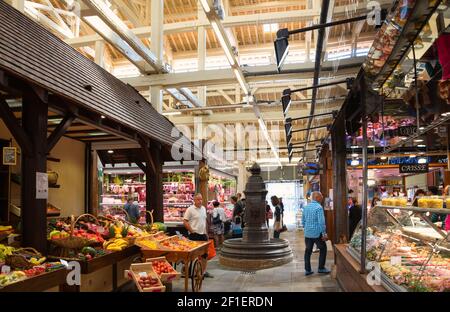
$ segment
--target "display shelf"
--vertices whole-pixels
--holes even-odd
[[[65,268],[64,268],[49,272],[48,272],[13,283],[2,288],[0,288],[0,292],[41,292],[56,287],[60,287],[66,283],[67,272]]]
[[[432,1],[435,3],[430,6],[430,1],[416,1],[403,27],[398,24],[398,20],[393,19],[405,14],[404,10],[408,11],[408,5],[413,1],[409,0],[401,6],[401,2],[397,2],[396,15],[391,16],[391,18],[382,28],[377,36],[368,56],[368,61],[364,64],[364,68],[373,82],[373,87],[381,89],[385,83],[393,74],[395,70],[407,53],[410,47],[422,30],[441,1]],[[389,47],[389,40],[396,40],[389,54],[379,49]],[[369,64],[384,58],[384,63],[381,67]],[[388,27],[392,32],[392,37],[389,37],[390,34],[386,34]],[[374,55],[382,53],[379,58],[375,59]]]
[[[57,163],[61,162],[61,160],[53,157],[47,157],[47,161],[55,162],[59,162]]]
[[[450,209],[444,208],[423,208],[412,206],[403,207],[395,206],[386,206],[381,205],[377,206],[374,206],[383,209],[394,209],[410,211],[424,213],[431,212],[429,213],[446,214],[450,214]]]
[[[382,271],[380,271],[381,283],[384,288],[390,292],[409,292],[406,288],[396,284],[392,282],[392,280]],[[350,256],[356,260],[359,263],[361,259],[360,253],[354,249],[350,246],[349,245],[346,249],[346,250]],[[366,263],[370,262],[366,258]]]

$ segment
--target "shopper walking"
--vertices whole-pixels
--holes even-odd
[[[281,218],[281,208],[279,204],[279,200],[277,196],[272,196],[271,198],[271,202],[275,209],[275,213],[274,230],[274,238],[279,238],[282,229]]]
[[[282,197],[279,197],[279,203],[281,211],[281,224],[283,228],[284,225],[284,204],[282,200]]]
[[[304,228],[305,242],[305,253],[304,257],[305,265],[305,275],[310,275],[314,273],[311,268],[310,260],[314,244],[316,244],[320,251],[318,273],[329,274],[329,270],[325,268],[327,249],[326,242],[328,238],[326,231],[324,212],[321,204],[323,200],[323,195],[319,192],[313,192],[311,196],[311,201],[304,209],[302,217],[302,223]]]
[[[202,204],[203,199],[201,193],[194,194],[194,205],[191,205],[186,211],[183,218],[184,218],[183,222],[185,227],[189,233],[189,239],[195,241],[208,241],[209,239],[207,233],[207,215],[205,207]],[[202,256],[202,262],[203,272],[205,277],[213,277],[208,273],[206,272],[207,264],[207,255]]]
[[[212,219],[214,238],[216,248],[220,248],[222,246],[224,239],[224,223],[226,220],[226,218],[224,210],[220,205],[219,201],[214,201],[213,204],[213,211],[212,215],[213,219]]]
[[[271,210],[269,203],[268,205],[268,201],[265,201],[266,205],[266,220],[267,228],[269,228],[270,227],[269,222],[270,219],[273,219],[273,215],[272,208]]]

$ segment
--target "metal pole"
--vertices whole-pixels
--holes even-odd
[[[420,131],[419,105],[418,86],[418,80],[417,65],[417,61],[415,51],[414,41],[412,44],[413,57],[414,65],[414,77],[415,83],[414,81],[415,87],[415,96],[416,108],[417,128],[417,133],[421,132]]]
[[[363,176],[362,211],[362,226],[361,249],[361,262],[360,273],[366,273],[366,247],[367,225],[367,220],[368,188],[368,162],[367,147],[368,143],[367,138],[367,125],[365,96],[366,94],[366,86],[365,77],[363,76],[360,83],[361,88],[362,108],[362,123],[363,141],[362,148],[363,172]]]
[[[303,28],[290,31],[289,30],[289,35],[297,34],[309,31],[321,29],[349,23],[358,22],[358,21],[367,20],[367,15],[363,15],[365,16],[360,16],[342,20],[326,23],[315,25]]]

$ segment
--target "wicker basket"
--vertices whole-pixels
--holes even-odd
[[[94,216],[89,214],[81,214],[76,220],[73,215],[72,217],[71,215],[71,225],[70,236],[68,237],[54,240],[50,240],[52,244],[53,244],[58,247],[68,249],[72,249],[77,250],[87,246],[91,246],[97,243],[93,241],[85,238],[73,236],[74,228],[76,223],[83,217],[87,216],[91,217],[96,220],[97,224],[98,223],[98,219]]]
[[[15,250],[12,255],[7,256],[5,259],[5,264],[9,266],[13,269],[29,269],[33,267],[33,264],[28,261],[27,257],[32,257],[41,258],[42,254],[38,252],[38,251],[31,247],[28,247],[24,248],[20,248]]]

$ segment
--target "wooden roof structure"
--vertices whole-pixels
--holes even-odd
[[[138,141],[140,136],[154,140],[166,146],[176,145],[183,141],[171,135],[174,125],[165,117],[158,113],[144,97],[132,87],[124,83],[65,43],[56,36],[37,23],[4,2],[0,0],[0,70],[4,71],[13,76],[49,91],[53,95],[74,105],[69,107],[56,100],[49,105],[63,111],[72,110],[85,110],[91,120],[98,120],[98,125],[108,127],[111,122],[120,125],[120,131],[128,134],[130,138]],[[111,135],[100,133],[91,127],[81,124],[75,124],[80,128],[69,130],[65,135],[73,138],[90,140],[103,137],[111,139]],[[58,119],[59,115],[51,114],[53,118]],[[98,133],[90,136],[94,130]]]

